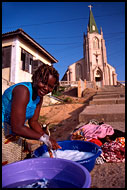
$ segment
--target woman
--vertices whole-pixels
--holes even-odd
[[[25,138],[29,139],[38,140],[41,142],[45,143],[49,148],[56,149],[59,147],[55,140],[54,140],[46,134],[44,132],[41,126],[38,121],[39,115],[43,100],[43,96],[53,91],[53,89],[58,87],[59,81],[59,75],[57,71],[51,66],[44,64],[43,64],[36,70],[32,77],[32,83],[30,82],[26,82],[18,83],[6,89],[2,97],[2,128],[3,126],[2,132],[3,130],[2,139],[2,162],[6,162],[8,163],[23,159],[22,158],[19,152],[17,158],[16,157],[16,152],[18,150],[19,146],[21,152],[22,147],[18,145],[22,143],[21,138]],[[15,135],[21,137],[16,139],[12,142],[7,144],[10,145],[11,152],[9,149],[7,153],[7,146],[6,141],[7,137],[13,136],[14,137]],[[17,147],[15,152],[13,152],[15,148],[11,148],[12,146],[17,145]],[[26,127],[25,122],[28,121],[29,127]],[[11,158],[14,157],[16,158]]]

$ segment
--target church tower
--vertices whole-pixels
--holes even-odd
[[[77,81],[82,80],[82,81],[86,80],[86,82],[91,83],[96,83],[96,86],[101,87],[105,85],[116,85],[117,81],[117,75],[115,71],[115,68],[108,64],[107,59],[105,41],[103,37],[102,27],[100,30],[100,34],[97,26],[91,9],[92,7],[90,4],[89,9],[90,7],[89,19],[87,29],[87,34],[84,33],[83,50],[83,58],[68,66],[68,68],[65,74],[62,79],[64,81]]]
[[[84,34],[83,52],[85,61],[84,70],[85,70],[85,74],[84,79],[85,77],[87,81],[95,81],[97,86],[102,87],[100,86],[107,85],[111,85],[116,83],[116,76],[114,68],[107,63],[107,59],[105,43],[103,36],[102,28],[99,30],[101,30],[99,34],[99,32],[92,12],[92,7],[90,4],[89,8],[90,8],[89,20],[87,28],[87,35]],[[114,76],[111,76],[112,75]]]

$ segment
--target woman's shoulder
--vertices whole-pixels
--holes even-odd
[[[21,92],[22,95],[24,91],[25,94],[25,92],[28,93],[28,92],[31,93],[32,86],[31,82],[19,82],[21,83],[17,83],[13,85],[6,89],[3,95],[5,94],[6,95],[11,93],[11,94],[15,92]]]
[[[19,100],[23,102],[26,102],[28,105],[29,100],[31,96],[31,94],[29,89],[27,85],[25,85],[19,84],[14,87],[16,88],[13,88],[12,95],[14,99],[15,97],[15,100],[19,101]]]
[[[13,91],[16,90],[21,91],[23,94],[23,92],[26,93],[24,92],[28,93],[28,91],[31,95],[32,90],[32,86],[31,82],[20,82],[22,83],[17,83],[17,86],[16,84],[14,89],[13,87]]]
[[[19,82],[21,83],[16,83],[16,84],[12,86],[12,90],[14,89],[27,89],[25,90],[29,89],[30,92],[32,87],[31,82]],[[26,88],[26,87],[27,87],[28,88]]]
[[[31,88],[32,85],[31,82],[22,82],[15,84],[15,86],[19,86],[20,85],[25,86],[29,88]]]
[[[19,86],[23,85],[21,86],[27,86],[24,88],[28,87],[26,88],[31,88],[31,83],[29,82],[19,82],[21,83],[17,83],[10,86],[4,91],[3,96],[6,95],[7,97],[7,95],[12,93],[13,89],[15,89],[15,87]]]

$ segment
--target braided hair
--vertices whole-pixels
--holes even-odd
[[[55,86],[54,90],[58,90],[57,89],[59,85],[59,74],[56,69],[52,66],[50,66],[47,64],[43,64],[37,68],[33,74],[32,78],[33,86],[36,86],[39,81],[41,80],[44,84],[48,83],[48,81],[49,75],[53,75],[54,78],[56,78]]]

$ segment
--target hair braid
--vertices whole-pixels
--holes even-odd
[[[34,72],[32,77],[33,85],[34,86],[36,86],[40,79],[43,83],[47,83],[48,82],[49,74],[52,75],[53,75],[54,78],[56,78],[55,87],[55,91],[59,85],[59,74],[56,69],[52,66],[46,65],[48,64],[44,64],[40,66],[39,66],[37,70],[34,71],[36,72]]]

